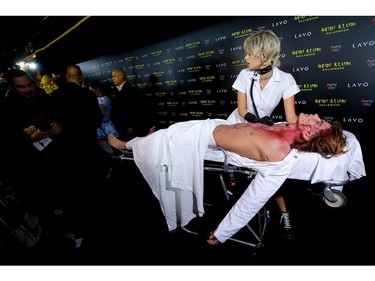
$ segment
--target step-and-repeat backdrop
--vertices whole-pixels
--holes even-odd
[[[334,119],[342,122],[345,128],[354,130],[365,121],[366,115],[375,97],[374,77],[375,69],[375,16],[250,16],[232,20],[141,49],[126,53],[106,56],[79,63],[87,80],[99,79],[108,87],[113,87],[111,79],[111,69],[118,66],[125,70],[129,82],[136,86],[143,99],[148,112],[148,119],[160,127],[166,127],[176,122],[195,119],[216,118],[226,118],[236,107],[236,94],[231,86],[241,70],[247,67],[244,58],[243,41],[252,31],[269,29],[274,31],[281,41],[281,69],[292,74],[296,80],[301,92],[297,94],[295,103],[297,112],[317,113],[329,121]],[[281,103],[272,116],[279,121],[286,120]]]

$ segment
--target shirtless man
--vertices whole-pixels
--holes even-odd
[[[315,152],[320,154],[322,157],[327,158],[345,153],[345,149],[347,142],[341,125],[338,121],[330,124],[324,120],[320,119],[318,115],[300,113],[297,122],[292,124],[276,124],[269,126],[263,124],[255,123],[226,124],[225,121],[215,127],[212,132],[213,138],[212,142],[227,151],[258,161],[277,162],[283,160],[293,148],[299,151]],[[211,233],[207,241],[210,245],[216,245],[220,242],[223,243],[231,236],[244,226],[253,217],[260,205],[254,205],[257,201],[266,202],[275,190],[271,190],[262,195],[246,194],[242,196],[253,196],[250,201],[246,197],[241,202],[241,198],[236,203],[223,220],[215,231]],[[122,151],[127,149],[127,143],[118,139],[111,134],[108,138],[109,143],[114,147]],[[248,193],[253,193],[250,189]],[[271,179],[271,184],[274,183]]]
[[[271,126],[258,123],[241,123],[230,125],[223,124],[216,126],[212,134],[217,145],[227,151],[236,153],[244,157],[259,161],[275,162],[283,160],[293,147],[301,151],[316,152],[326,158],[345,153],[346,138],[343,134],[341,125],[337,122],[330,124],[324,120],[320,119],[318,115],[307,114],[301,113],[298,117],[297,123],[291,124],[278,123]],[[119,139],[112,135],[108,137],[109,143],[115,148],[121,151],[126,151],[126,142]]]

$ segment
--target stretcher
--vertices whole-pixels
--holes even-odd
[[[260,227],[256,231],[257,241],[247,245],[260,247],[268,219],[267,211],[265,205],[275,192],[279,189],[286,179],[293,179],[309,181],[313,184],[319,183],[323,185],[322,199],[328,206],[339,207],[345,205],[346,199],[342,191],[345,184],[366,175],[363,161],[361,148],[356,138],[352,133],[345,131],[348,142],[347,153],[327,160],[316,153],[300,152],[294,149],[280,162],[261,162],[242,157],[232,152],[224,151],[212,146],[212,131],[218,124],[227,124],[225,120],[217,119],[207,119],[176,123],[166,129],[160,130],[146,137],[136,138],[126,143],[127,151],[119,158],[123,160],[130,159],[134,161],[159,202],[170,232],[179,228],[187,229],[188,224],[195,218],[204,216],[205,211],[204,192],[204,171],[217,171],[219,175],[228,174],[233,177],[237,174],[249,173],[252,178],[244,193],[235,205],[241,204],[246,208],[250,206],[245,218],[241,218],[241,223],[226,220],[226,223],[235,225],[233,232],[222,234],[221,238],[225,241],[237,231],[236,227],[244,225],[245,221],[251,223],[258,217]],[[249,232],[255,232],[252,227]],[[227,187],[222,183],[223,188]]]
[[[361,148],[355,136],[348,131],[344,131],[348,140],[348,153],[340,156],[329,159],[325,159],[316,153],[296,152],[290,155],[292,162],[287,172],[285,178],[309,181],[313,184],[318,184],[321,188],[318,195],[322,197],[323,203],[332,208],[339,208],[345,205],[347,200],[342,188],[351,181],[366,175],[363,162]],[[232,195],[231,186],[236,182],[236,178],[241,175],[246,177],[250,185],[255,177],[265,178],[274,172],[279,170],[279,168],[274,169],[281,163],[275,163],[259,162],[245,158],[233,153],[225,151],[219,147],[213,145],[209,145],[204,157],[204,164],[203,168],[205,172],[218,173],[221,192],[227,201],[230,201]],[[270,216],[265,204],[262,205],[254,217],[244,228],[248,235],[242,235],[240,239],[235,236],[227,239],[256,248],[262,247],[265,232]],[[198,235],[203,234],[194,229],[190,229],[188,223],[183,224],[179,223],[180,228],[189,233]],[[127,150],[120,157],[121,160],[134,160],[133,151]],[[205,202],[205,208],[212,203]],[[168,173],[168,167],[164,166],[165,172]],[[275,189],[271,192],[274,193]]]

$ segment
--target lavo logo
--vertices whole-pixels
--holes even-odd
[[[295,101],[295,104],[299,105],[302,104],[302,105],[306,105],[306,101],[305,100],[303,101]]]
[[[277,23],[272,23],[272,27],[277,27],[281,25],[286,25],[287,24],[287,20],[282,20],[284,21],[275,22]]]
[[[215,39],[216,43],[217,41],[226,40],[226,36],[219,36],[221,37],[216,37]]]
[[[375,45],[375,41],[365,41],[367,42],[363,42],[355,44],[353,42],[352,47],[353,48],[359,48],[369,46],[373,46]]]
[[[303,67],[301,67],[293,68],[293,72],[295,72],[308,71],[309,69],[309,67],[307,66]]]
[[[310,32],[303,32],[305,33],[295,34],[294,38],[297,39],[311,36],[313,34]]]
[[[360,83],[347,84],[347,88],[355,88],[364,87],[368,87],[368,82],[358,82]]]
[[[242,50],[242,46],[238,46],[236,47],[232,47],[231,46],[230,51],[233,51]]]
[[[361,118],[343,118],[343,122],[346,123],[363,123],[363,119]]]

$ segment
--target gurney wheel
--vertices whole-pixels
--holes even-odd
[[[341,191],[337,190],[332,190],[332,193],[335,200],[332,202],[325,197],[323,195],[323,202],[329,207],[335,208],[339,208],[345,205],[346,203],[346,197]]]

